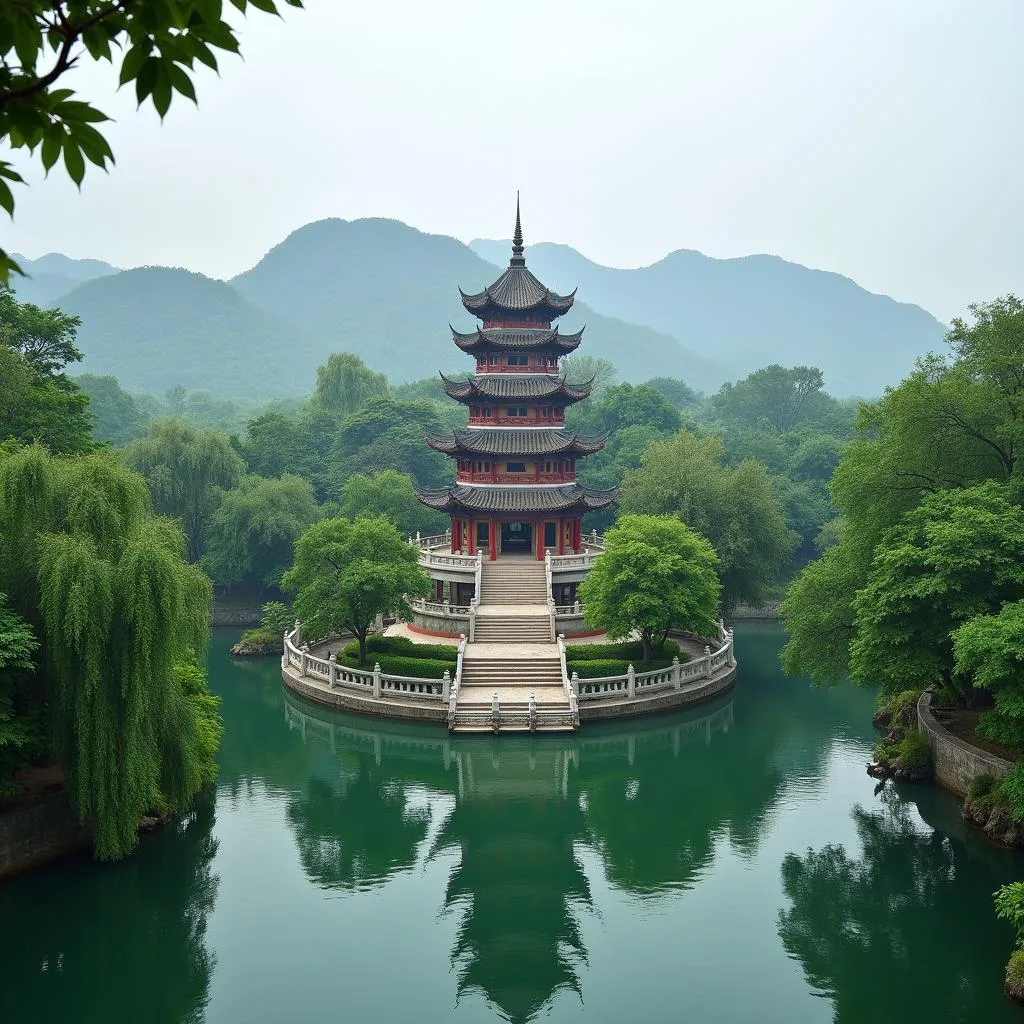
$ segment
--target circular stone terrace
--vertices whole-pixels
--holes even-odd
[[[412,622],[390,626],[385,633],[408,637],[413,643],[437,643],[440,636],[450,638],[458,647],[456,670],[440,680],[384,674],[378,665],[359,670],[337,662],[336,655],[350,638],[332,638],[309,645],[303,642],[300,624],[283,639],[282,676],[287,687],[308,699],[341,711],[446,724],[452,732],[561,732],[577,730],[582,723],[667,711],[704,702],[730,689],[737,677],[732,631],[720,624],[716,638],[671,633],[687,660],[648,671],[629,670],[624,675],[582,679],[566,670],[566,654],[575,644],[606,641],[604,633],[587,633],[579,604],[556,606],[552,594],[582,580],[604,548],[597,533],[589,535],[583,553],[562,556],[547,554],[544,561],[511,557],[489,562],[480,554],[451,554],[449,535],[410,540],[420,549],[420,562],[434,581],[443,584],[445,596],[471,595],[465,603],[414,600]]]

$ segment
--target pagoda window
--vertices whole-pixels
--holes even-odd
[[[480,408],[476,406],[472,406],[470,412],[473,417],[479,417],[480,413]]]
[[[549,418],[551,411],[550,407],[543,407],[541,410],[541,414],[542,418]]]
[[[509,473],[521,473],[526,472],[526,464],[523,462],[506,462],[506,471]]]
[[[487,356],[487,361],[488,365],[498,365],[498,355],[492,353]]]
[[[507,358],[507,365],[512,366],[529,366],[529,356],[525,354],[510,354]]]
[[[476,461],[476,471],[477,473],[490,471],[490,461]]]
[[[548,473],[552,472],[552,461],[544,461],[544,473]]]
[[[490,417],[492,413],[491,407],[483,407],[483,413],[484,417]]]

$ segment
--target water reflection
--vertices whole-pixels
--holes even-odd
[[[1009,930],[995,922],[989,900],[964,901],[964,891],[990,892],[1004,879],[1009,856],[966,835],[967,843],[935,831],[923,823],[906,796],[887,786],[881,794],[881,806],[871,811],[856,806],[852,812],[861,849],[854,857],[842,846],[830,844],[802,855],[788,854],[782,865],[783,888],[790,905],[779,915],[779,934],[789,954],[800,961],[811,985],[834,999],[836,1024],[881,1020],[943,1020],[968,1021],[1004,1019],[1010,1009],[1001,995],[1001,969],[1011,945]],[[957,921],[956,942],[950,942],[950,931],[936,923]]]
[[[206,925],[217,895],[218,879],[210,867],[218,846],[212,835],[214,808],[212,799],[205,801],[181,823],[147,839],[133,857],[117,865],[97,865],[87,857],[27,875],[5,889],[3,909],[4,929],[8,936],[0,963],[0,1006],[13,997],[19,1005],[32,1008],[31,1015],[21,1016],[12,1007],[9,1020],[63,1021],[142,1021],[172,1024],[203,1021],[214,958],[206,944]]]
[[[582,996],[580,973],[588,958],[581,931],[581,916],[594,911],[591,889],[579,856],[579,843],[598,850],[614,883],[637,891],[654,892],[688,883],[711,855],[714,831],[733,814],[738,822],[752,820],[779,789],[775,775],[741,786],[738,771],[708,786],[713,745],[730,742],[735,730],[731,697],[690,714],[575,735],[535,737],[449,737],[446,732],[367,722],[333,714],[285,693],[285,718],[292,733],[331,757],[290,800],[288,809],[305,871],[319,885],[347,887],[383,883],[392,872],[413,866],[430,827],[430,806],[411,800],[411,785],[450,797],[425,859],[452,854],[456,860],[445,891],[442,912],[459,915],[451,959],[458,995],[477,990],[510,1022],[532,1021],[560,990]]]

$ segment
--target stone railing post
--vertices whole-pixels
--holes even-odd
[[[301,644],[301,622],[296,618],[294,625],[294,629],[292,635],[292,644],[297,647]]]
[[[528,707],[529,711],[529,727],[531,732],[536,731],[537,719],[537,708],[536,695],[532,692],[529,697],[529,703]]]
[[[597,537],[598,537],[596,529],[593,529],[591,536],[591,540],[592,544],[597,545]]]
[[[629,663],[627,670],[627,693],[628,699],[633,700],[635,697],[636,690],[635,677],[635,670],[633,664]]]
[[[672,676],[674,689],[679,690],[681,687],[681,665],[678,657],[674,656],[672,660]]]
[[[376,661],[373,671],[373,685],[372,693],[373,697],[381,697],[381,679],[382,673],[380,664]]]
[[[498,695],[495,691],[492,698],[491,714],[493,731],[496,733],[500,730],[500,705]]]
[[[736,663],[734,648],[734,632],[732,626],[728,630],[728,663],[730,667],[735,667]]]
[[[442,698],[444,701],[448,701],[450,695],[451,685],[451,678],[450,671],[446,669],[442,678]]]
[[[711,661],[711,651],[709,646],[705,644],[704,651],[704,669],[703,676],[706,678],[710,678],[712,674]]]
[[[580,614],[581,608],[580,601],[577,599],[574,603],[574,614],[578,616]]]
[[[579,694],[579,679],[577,671],[573,671],[571,678],[571,689],[574,695],[578,698]]]
[[[421,535],[420,531],[416,531],[416,536],[415,534],[416,542],[417,546],[420,546],[421,542]]]
[[[329,684],[331,688],[335,688],[338,682],[337,677],[337,662],[335,652],[330,652],[328,657],[329,667]]]
[[[308,644],[303,644],[300,650],[300,677],[305,678],[307,674]]]

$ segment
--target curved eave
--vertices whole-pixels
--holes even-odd
[[[539,438],[534,431],[523,432],[514,427],[503,430],[465,428],[461,430],[455,430],[449,435],[427,435],[426,440],[429,447],[455,458],[466,456],[511,457],[531,457],[566,456],[575,458],[584,457],[596,453],[604,448],[609,432],[593,437],[588,437],[555,428],[546,432],[548,436]],[[542,443],[531,448],[527,442],[538,440]],[[559,444],[552,443],[555,439],[556,434]]]
[[[617,499],[618,488],[602,490],[584,488],[578,485],[567,485],[563,487],[533,487],[528,485],[507,487],[476,487],[456,484],[439,490],[417,489],[417,497],[421,502],[439,511],[450,513],[545,513],[575,511],[584,512],[608,507]]]
[[[569,385],[564,378],[541,374],[499,374],[483,377],[470,377],[463,381],[453,380],[440,373],[442,388],[449,397],[464,403],[478,399],[485,399],[497,401],[544,401],[563,398],[566,405],[586,399],[592,392],[594,379],[579,385]],[[552,387],[528,393],[525,384],[539,377],[550,377]],[[503,392],[500,385],[511,385],[510,390]],[[516,385],[522,386],[522,393],[516,393]]]
[[[492,294],[495,284],[481,292],[473,294],[468,294],[459,289],[461,301],[467,311],[485,320],[497,315],[532,314],[549,321],[568,312],[574,303],[576,289],[568,295],[563,296],[546,289],[533,303],[507,304]]]
[[[509,350],[522,350],[553,351],[563,354],[575,351],[581,344],[584,328],[570,334],[560,334],[557,328],[546,332],[536,331],[542,336],[535,338],[524,337],[532,332],[521,329],[509,329],[495,328],[464,333],[456,330],[450,325],[453,341],[460,350],[468,353]]]

